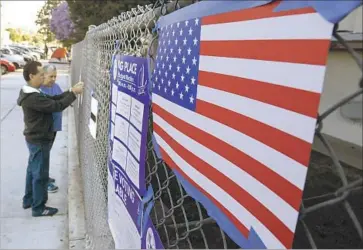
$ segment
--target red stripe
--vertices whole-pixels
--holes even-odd
[[[284,154],[307,167],[310,159],[311,148],[311,144],[291,135],[245,116],[215,105],[198,99],[197,101],[196,108],[197,112],[202,115],[210,118],[237,130],[246,135],[251,137],[276,150]]]
[[[276,85],[264,82],[243,78],[214,73],[211,72],[199,71],[198,80],[198,84],[208,87],[228,92],[266,103],[304,115],[314,118],[316,118],[320,99],[320,94],[288,87]]]
[[[241,41],[201,41],[200,48],[200,55],[234,58],[243,58],[259,60],[274,61],[296,63],[318,65],[326,65],[328,50],[330,44],[330,40],[245,40]]]
[[[219,139],[185,122],[166,111],[156,104],[154,102],[153,107],[153,112],[160,116],[172,126],[184,134],[228,160],[249,174],[261,183],[278,195],[295,209],[298,211],[300,206],[301,201],[302,191],[282,177],[267,167],[234,147]]]
[[[253,20],[265,18],[278,17],[294,15],[300,14],[315,13],[314,9],[310,7],[297,9],[274,12],[274,10],[280,3],[280,1],[275,1],[275,2],[265,5],[253,8],[234,11],[215,15],[204,17],[203,16],[201,24],[203,25],[223,23],[242,21],[249,20]]]
[[[247,238],[249,234],[249,229],[248,229],[231,213],[220,203],[215,199],[208,193],[199,185],[195,182],[185,173],[181,170],[178,166],[170,157],[161,146],[160,148],[160,152],[162,155],[163,160],[173,169],[177,170],[183,177],[185,179],[192,185],[198,189],[201,192],[220,209],[227,217],[236,227],[238,231]]]
[[[178,143],[159,126],[154,122],[154,130],[179,156],[202,174],[229,194],[239,203],[244,207],[257,219],[269,229],[285,246],[289,246],[292,244],[293,234],[285,225],[262,204],[243,189],[217,170],[193,154]]]

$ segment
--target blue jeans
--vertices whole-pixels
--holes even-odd
[[[38,144],[32,144],[27,142],[27,146],[29,150],[29,157],[26,177],[26,181],[25,194],[23,198],[23,204],[31,205],[34,212],[42,212],[48,199],[48,195],[47,188],[49,176],[49,171],[50,151],[52,144],[51,142],[44,143]]]

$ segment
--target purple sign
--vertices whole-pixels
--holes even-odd
[[[138,221],[142,213],[140,204],[141,200],[129,181],[128,180],[121,171],[117,168],[115,168],[114,171],[115,188],[115,192],[118,198],[120,198],[127,210],[134,223],[137,228],[139,233],[141,232],[140,226],[138,226]]]
[[[144,249],[164,249],[164,247],[160,239],[159,235],[154,226],[150,218],[148,217],[147,223],[145,228],[146,228],[145,232],[143,232],[141,243],[141,248]]]
[[[119,55],[114,55],[111,70],[111,87],[117,86],[117,91],[112,90],[110,111],[111,121],[110,126],[113,130],[112,154],[112,160],[115,164],[116,168],[123,172],[126,177],[141,196],[145,193],[145,166],[147,137],[149,110],[149,96],[148,87],[149,83],[148,78],[148,67],[147,60],[143,58]],[[117,93],[117,99],[115,96]]]

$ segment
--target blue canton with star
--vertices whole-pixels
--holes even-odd
[[[191,110],[195,110],[196,103],[197,85],[199,61],[200,43],[200,33],[201,27],[200,20],[198,18],[175,23],[162,27],[159,33],[159,41],[155,68],[152,75],[153,88],[153,92],[172,102]]]

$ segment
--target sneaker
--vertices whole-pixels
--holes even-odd
[[[57,192],[59,188],[54,184],[53,183],[49,183],[48,186],[48,191],[49,193],[53,193]]]
[[[55,183],[55,179],[50,177],[49,176],[49,181],[47,182],[51,183]]]
[[[32,215],[33,217],[50,216],[51,216],[55,215],[58,211],[58,209],[56,208],[48,207],[44,207],[43,211],[39,212],[34,212],[33,210]]]
[[[22,205],[23,209],[27,209],[31,207],[31,204],[24,204]]]

